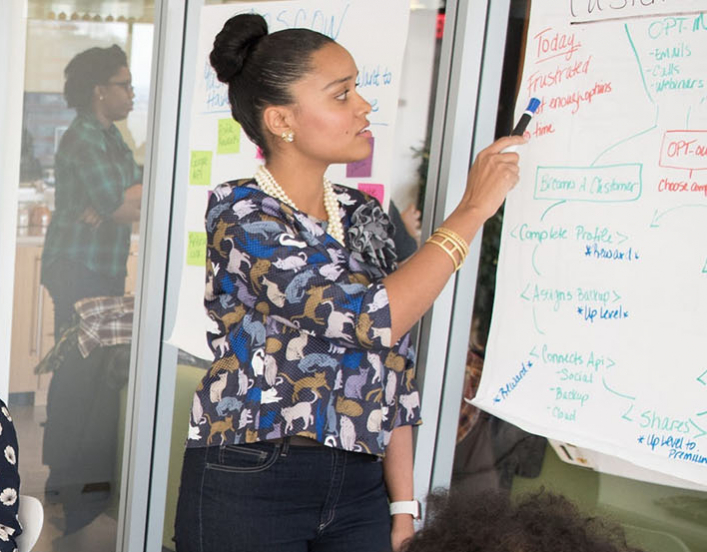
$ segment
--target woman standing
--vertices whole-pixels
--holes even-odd
[[[330,184],[323,175],[330,164],[358,161],[370,155],[368,114],[372,108],[355,90],[357,68],[349,52],[324,35],[299,28],[268,34],[266,21],[258,15],[239,15],[229,20],[215,40],[211,61],[220,80],[228,84],[233,115],[267,159],[254,178],[222,184],[212,194],[206,218],[208,241],[206,308],[220,330],[208,337],[216,359],[195,394],[181,484],[175,536],[178,551],[388,552],[412,535],[415,506],[412,481],[412,426],[419,423],[419,403],[408,331],[429,307],[452,273],[462,265],[470,241],[486,219],[494,213],[518,178],[517,155],[499,153],[507,145],[522,143],[522,139],[503,138],[480,155],[470,173],[469,186],[459,207],[408,262],[397,271],[391,224],[378,203],[361,192]]]
[[[76,116],[62,137],[56,155],[56,207],[48,228],[42,256],[41,280],[53,299],[55,344],[59,344],[68,329],[78,323],[75,304],[83,298],[124,296],[127,258],[129,254],[132,223],[139,219],[142,188],[140,170],[115,124],[128,116],[133,107],[132,77],[125,52],[117,44],[107,48],[93,47],[74,56],[64,70],[65,79],[64,94],[68,107],[76,109]],[[102,439],[117,428],[119,391],[100,375],[112,353],[103,349],[87,360],[74,345],[58,366],[51,380],[47,402],[47,424],[43,439],[42,460],[51,470],[45,486],[47,494],[63,505],[65,534],[73,533],[87,525],[108,506],[109,497],[86,499],[85,489],[91,484],[111,481],[115,439]],[[93,314],[95,319],[107,307],[95,302]],[[119,361],[111,365],[127,373],[128,364]],[[94,408],[100,415],[87,418]],[[71,444],[84,444],[79,450]]]
[[[142,176],[132,154],[114,123],[125,119],[133,108],[134,91],[125,52],[117,45],[106,48],[93,47],[78,54],[66,65],[64,94],[68,107],[76,109],[76,117],[63,135],[56,156],[56,208],[48,229],[42,257],[41,279],[52,297],[55,313],[55,335],[57,343],[66,328],[71,325],[76,301],[89,297],[124,295],[126,267],[130,244],[131,224],[139,219],[142,190]]]

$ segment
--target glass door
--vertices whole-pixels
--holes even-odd
[[[113,550],[120,546],[119,525],[125,435],[130,435],[128,411],[133,330],[138,320],[135,295],[140,285],[140,221],[149,179],[144,175],[151,137],[148,133],[152,79],[154,11],[153,0],[132,0],[118,3],[99,0],[30,0],[20,24],[25,26],[22,43],[13,44],[12,51],[25,53],[23,95],[14,109],[22,113],[21,148],[18,177],[3,184],[17,188],[15,258],[8,404],[19,436],[21,493],[39,498],[44,507],[44,527],[35,548],[48,551]]]

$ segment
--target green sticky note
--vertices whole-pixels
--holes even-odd
[[[241,126],[234,119],[220,119],[218,122],[218,141],[217,154],[230,154],[239,153],[240,149]]]
[[[206,263],[206,252],[207,236],[205,232],[189,232],[186,263],[189,266],[198,266],[203,267]]]
[[[211,183],[211,175],[212,155],[212,151],[191,151],[190,168],[189,184],[194,185],[209,186]]]

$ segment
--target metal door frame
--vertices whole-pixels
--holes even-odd
[[[423,222],[423,236],[428,236],[456,207],[464,191],[470,162],[478,152],[493,142],[501,78],[510,0],[456,0],[447,2],[445,32],[439,70],[427,189],[435,192],[427,194]],[[417,431],[414,472],[416,496],[421,500],[434,488],[449,486],[452,469],[478,269],[482,235],[480,231],[472,243],[470,254],[463,268],[450,280],[421,324],[418,361],[418,379],[422,388],[422,410],[423,424]]]

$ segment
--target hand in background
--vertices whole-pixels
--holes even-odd
[[[95,228],[99,226],[103,222],[103,218],[100,216],[96,210],[89,206],[83,212],[79,218],[80,221],[85,223]]]
[[[135,184],[125,190],[123,203],[113,212],[110,218],[117,223],[125,224],[129,224],[140,220],[140,214],[143,188],[142,184]]]
[[[405,210],[400,213],[402,220],[409,235],[414,238],[418,246],[420,245],[421,225],[421,212],[416,208],[414,204],[410,204]]]

